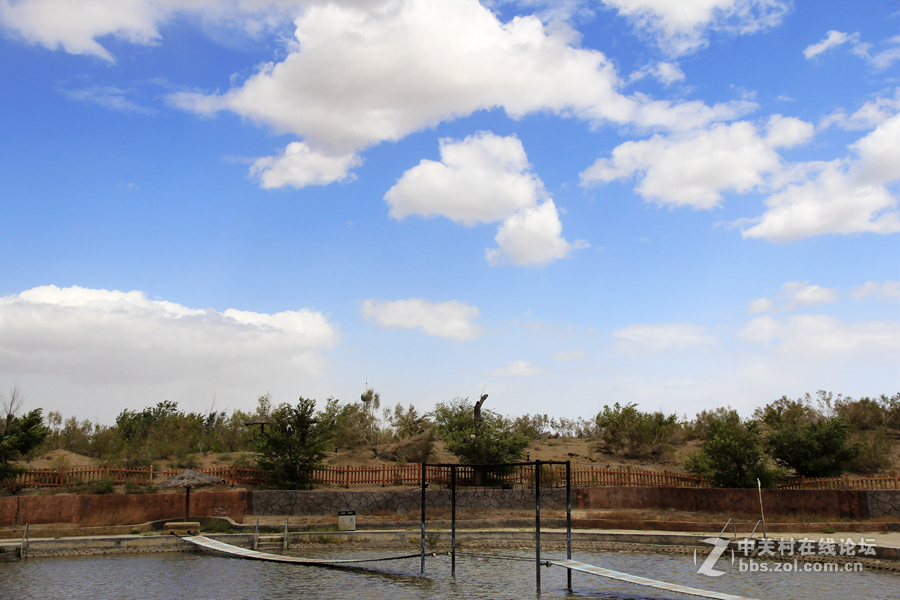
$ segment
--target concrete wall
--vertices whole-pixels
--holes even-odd
[[[366,491],[272,491],[252,491],[252,514],[260,516],[273,515],[334,515],[343,510],[355,510],[358,515],[373,514],[419,514],[421,510],[421,491],[414,490]],[[460,491],[457,498],[457,510],[534,510],[535,500],[531,490],[490,490],[486,491]],[[426,512],[433,514],[438,511],[449,511],[451,507],[449,490],[427,490],[426,495]],[[542,508],[565,509],[565,489],[556,488],[544,490],[541,497]]]
[[[335,515],[342,510],[355,510],[358,515],[375,514],[410,514],[414,519],[421,509],[421,492],[415,490],[353,491],[262,491],[197,492],[191,494],[191,516],[228,516],[239,521],[247,514],[264,515]],[[0,527],[30,524],[61,523],[89,523],[97,526],[114,513],[141,512],[143,521],[183,518],[184,514],[184,494],[14,496],[0,498]],[[573,509],[674,509],[698,512],[716,512],[729,515],[755,515],[759,513],[758,490],[660,487],[609,487],[573,489]],[[804,514],[830,518],[866,519],[872,517],[900,517],[900,491],[820,490],[763,490],[764,509],[768,520],[777,515]],[[460,491],[457,501],[457,509],[514,511],[519,510],[534,511],[535,501],[531,490],[489,490],[484,492]],[[438,512],[450,510],[450,496],[447,490],[427,490],[426,509],[434,518]],[[565,489],[555,488],[543,491],[541,503],[543,509],[565,509]]]

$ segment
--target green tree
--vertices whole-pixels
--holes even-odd
[[[707,428],[707,434],[699,451],[690,453],[685,461],[685,468],[690,472],[705,476],[709,484],[715,487],[730,488],[740,488],[757,487],[757,478],[763,487],[773,487],[782,476],[781,471],[771,466],[764,450],[765,440],[757,422],[753,421],[742,422],[736,412],[731,410],[720,419],[711,421]]]
[[[640,412],[632,402],[624,406],[617,403],[612,408],[605,406],[595,419],[597,427],[606,448],[613,453],[621,451],[627,456],[637,458],[647,455],[671,454],[674,450],[672,444],[683,429],[676,414],[666,415],[660,411],[649,413]]]
[[[456,398],[448,403],[438,403],[431,414],[439,434],[443,438],[447,451],[457,456],[461,463],[470,464],[495,464],[521,461],[523,452],[530,442],[528,437],[515,431],[511,423],[496,412],[488,410],[481,411],[482,425],[480,434],[476,436],[474,405],[467,399]]]
[[[14,386],[7,397],[0,391],[0,406],[3,429],[0,438],[0,483],[26,470],[22,467],[12,463],[27,456],[41,445],[50,432],[43,424],[42,409],[38,408],[29,412],[22,417],[17,417],[16,412],[22,407],[23,399],[18,388]]]
[[[851,429],[849,424],[844,418],[834,417],[829,419],[823,418],[808,422],[789,424],[769,432],[768,440],[772,457],[781,465],[793,469],[798,476],[813,477],[831,477],[841,475],[847,466],[859,457],[863,449],[861,444],[851,442]]]
[[[311,489],[313,470],[321,466],[330,444],[333,433],[333,420],[324,413],[314,414],[315,400],[300,397],[296,406],[282,404],[271,413],[270,418],[272,422],[257,439],[257,462],[261,468],[268,472],[269,484],[279,489]]]

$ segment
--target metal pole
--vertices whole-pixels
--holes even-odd
[[[259,523],[259,519],[257,519],[254,534],[253,545],[253,549],[254,551],[258,550],[258,537]]]
[[[289,546],[289,535],[288,528],[289,516],[286,516],[284,532],[283,546],[283,550],[287,550]]]
[[[535,531],[536,547],[535,563],[536,571],[536,591],[540,595],[541,587],[541,574],[540,570],[541,564],[541,540],[540,517],[541,506],[540,505],[541,483],[541,461],[536,459],[535,464],[534,491],[535,489],[535,515],[536,533]]]
[[[456,557],[456,496],[457,474],[457,469],[455,465],[451,467],[451,526],[452,530],[451,535],[451,575],[455,577]]]
[[[571,503],[571,462],[566,460],[566,511],[567,533],[567,559],[571,561],[572,555],[571,547],[572,539]],[[572,588],[572,570],[567,568],[567,588],[570,592]]]
[[[425,567],[425,535],[426,527],[425,523],[426,515],[426,469],[427,463],[421,463],[421,553],[420,576],[424,577]]]

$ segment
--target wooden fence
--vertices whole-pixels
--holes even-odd
[[[891,474],[858,477],[846,475],[828,478],[811,478],[801,477],[787,480],[778,485],[779,489],[805,489],[816,490],[837,489],[860,490],[900,490],[900,479],[896,470]]]
[[[151,467],[147,469],[126,469],[107,465],[102,467],[80,467],[36,469],[3,482],[4,487],[62,487],[109,480],[116,484],[130,483],[144,485],[160,482],[179,473],[180,469],[155,470]],[[621,486],[708,487],[704,478],[677,471],[643,469],[627,467],[608,468],[591,465],[571,465],[572,487]],[[378,467],[330,467],[313,470],[313,481],[321,485],[336,486],[347,488],[362,486],[417,485],[422,481],[421,464],[400,466],[383,464]],[[779,489],[840,489],[873,490],[900,489],[897,471],[892,474],[869,477],[844,476],[831,478],[798,478],[785,481],[779,485]],[[515,467],[502,472],[477,475],[472,467],[461,465],[457,471],[458,485],[512,486],[533,487],[534,470],[526,466]],[[221,478],[231,485],[266,485],[266,471],[233,465],[200,470]],[[546,486],[565,486],[565,465],[544,465],[542,473],[542,484]],[[446,467],[428,466],[426,473],[426,483],[447,487],[450,482],[450,469]]]

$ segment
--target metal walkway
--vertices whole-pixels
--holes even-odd
[[[266,553],[243,548],[208,538],[204,536],[187,536],[180,538],[196,545],[219,552],[243,558],[279,562],[284,562],[311,565],[338,565],[352,563],[372,562],[413,558],[420,558],[420,553],[406,555],[363,559],[314,559]]]
[[[628,574],[572,560],[560,560],[558,561],[549,561],[550,564],[603,577],[685,594],[721,600],[753,600],[745,597],[718,592],[708,591],[681,585],[663,582],[643,577]]]

